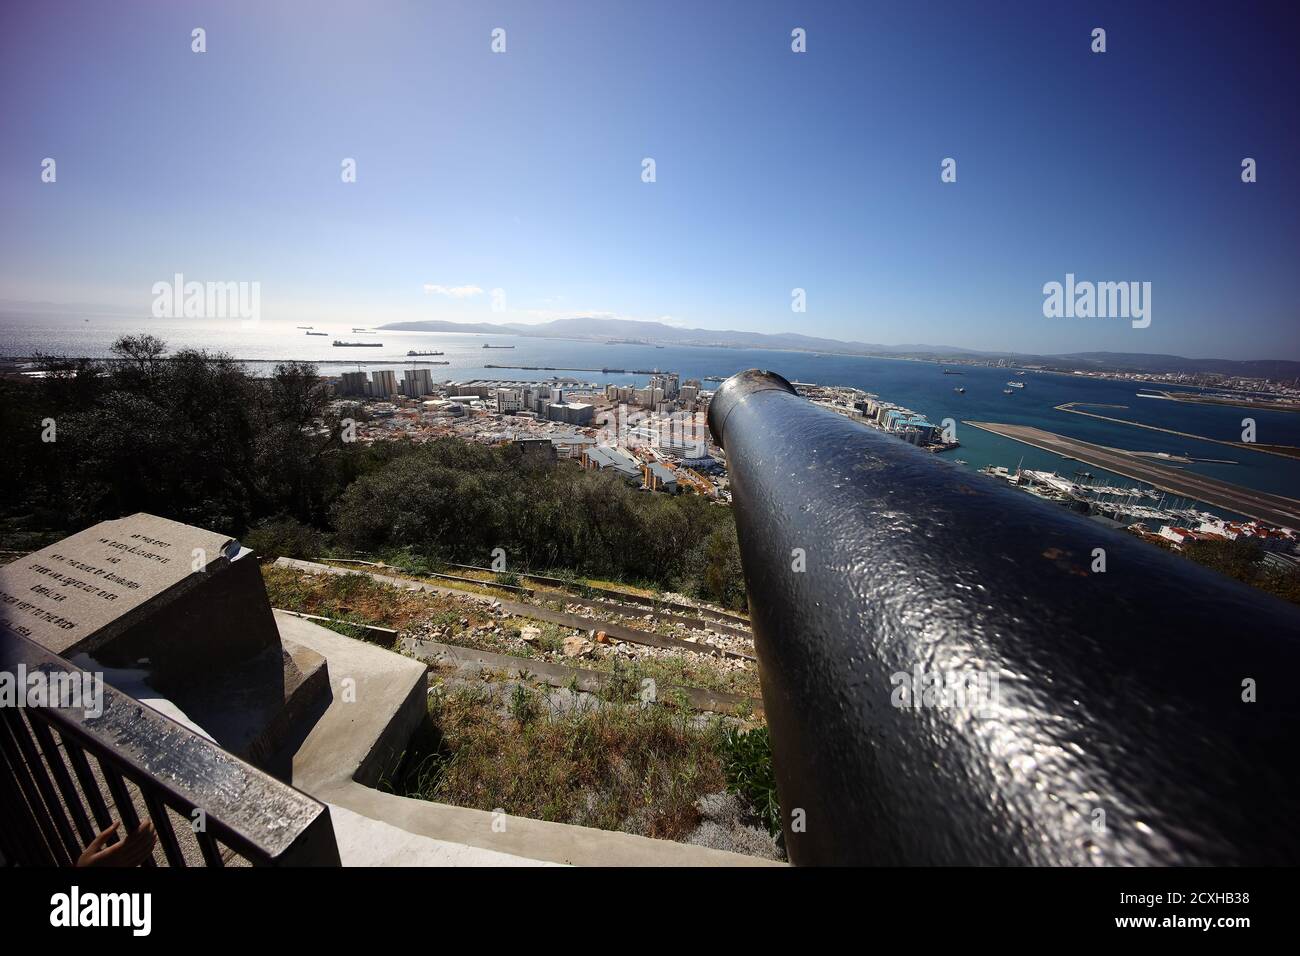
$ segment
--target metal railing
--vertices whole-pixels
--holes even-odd
[[[32,642],[0,627],[0,675],[6,675],[17,693],[0,708],[0,811],[4,816],[0,847],[8,863],[29,866],[72,865],[100,831],[117,819],[122,823],[110,845],[138,828],[143,817],[151,821],[157,838],[154,854],[144,865],[211,866],[245,863],[255,865],[339,865],[339,855],[327,806],[246,763],[209,740],[101,681],[99,695],[86,696],[94,676]]]
[[[794,863],[935,864],[1294,864],[1300,861],[1300,693],[1300,611],[1291,605],[1077,514],[991,481],[804,399],[780,375],[752,370],[729,378],[710,403],[709,427],[725,447],[788,850]]]

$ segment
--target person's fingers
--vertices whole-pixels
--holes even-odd
[[[142,844],[137,844],[126,849],[124,856],[122,865],[130,867],[137,867],[143,864],[146,859],[150,856],[150,848]]]
[[[138,828],[127,837],[123,851],[123,865],[130,866],[139,866],[150,856],[157,835],[151,820],[145,820]]]
[[[156,841],[156,831],[151,820],[145,820],[132,836],[140,845],[146,849],[151,849],[154,845]]]
[[[97,834],[86,850],[95,851],[101,849],[118,828],[118,821],[114,821],[110,826]]]

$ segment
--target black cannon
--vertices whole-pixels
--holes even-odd
[[[978,475],[801,397],[780,375],[751,369],[722,384],[709,409],[709,427],[726,452],[789,856],[797,864],[1185,865],[1202,864],[1296,864],[1300,849],[1300,610],[1132,537]]]

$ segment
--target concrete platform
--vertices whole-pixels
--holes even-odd
[[[342,865],[355,867],[404,866],[550,866],[554,864],[417,835],[384,822],[366,817],[338,804],[329,804]]]

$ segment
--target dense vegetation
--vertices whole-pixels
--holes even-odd
[[[1182,554],[1189,559],[1291,602],[1300,604],[1300,573],[1273,568],[1263,562],[1264,550],[1256,543],[1243,539],[1234,541],[1210,541],[1190,542],[1183,545]]]
[[[432,443],[384,442],[366,446],[342,442],[340,427],[326,415],[327,396],[312,365],[280,364],[270,379],[255,379],[230,357],[189,350],[168,356],[164,344],[150,335],[119,339],[113,363],[45,359],[46,377],[32,382],[3,381],[1,432],[11,466],[4,471],[3,537],[8,548],[34,547],[105,519],[145,511],[238,536],[263,554],[311,557],[333,550],[387,554],[402,552],[433,562],[447,560],[486,564],[500,548],[510,569],[561,571],[652,584],[743,607],[745,596],[731,511],[697,497],[641,493],[613,476],[584,471],[569,463],[532,465],[510,447],[491,448],[446,438]]]
[[[566,568],[592,575],[650,582],[704,592],[733,606],[742,602],[734,524],[729,511],[698,497],[642,493],[612,476],[563,465],[527,466],[511,448],[494,448],[447,439],[405,449],[402,455],[351,483],[334,502],[330,512],[338,543],[361,550],[382,553],[398,549],[425,550],[440,558],[480,564],[490,563],[495,549],[503,549],[508,568]]]

